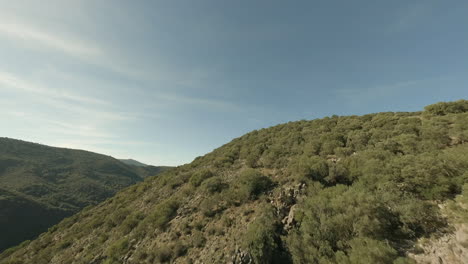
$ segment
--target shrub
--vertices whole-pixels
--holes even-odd
[[[174,257],[175,258],[183,256],[187,253],[188,247],[183,243],[179,241],[177,241],[172,245]]]
[[[387,243],[368,238],[355,238],[349,242],[350,248],[347,255],[345,255],[341,252],[338,253],[336,258],[338,263],[350,264],[371,263],[392,263],[397,258],[397,254],[396,250],[389,246]]]
[[[168,180],[167,184],[168,184],[171,189],[175,189],[180,186],[181,186],[189,180],[190,176],[189,174],[180,174],[182,175],[177,175],[172,178],[173,179]]]
[[[202,185],[201,185],[205,193],[206,192],[208,194],[213,194],[219,192],[228,187],[228,185],[227,184],[223,182],[223,180],[217,177],[213,177],[204,181]]]
[[[179,206],[179,203],[174,200],[166,200],[155,207],[152,214],[147,218],[146,217],[145,222],[148,221],[153,225],[158,228],[163,229],[166,227],[169,222],[175,215]]]
[[[234,219],[233,219],[227,215],[225,214],[224,214],[221,219],[221,222],[223,226],[227,227],[231,227],[233,225],[234,221]]]
[[[114,212],[110,219],[111,220],[107,223],[110,227],[114,227],[120,225],[127,217],[127,216],[131,214],[131,212],[128,208],[124,208]]]
[[[202,232],[198,231],[194,231],[192,237],[192,245],[195,247],[200,248],[204,246],[206,242],[206,240]]]
[[[240,193],[245,195],[248,199],[255,199],[261,194],[269,189],[274,185],[270,178],[263,175],[258,171],[254,169],[247,169],[241,173],[240,178],[239,176]]]
[[[378,239],[387,236],[388,233],[399,233],[395,229],[399,220],[371,193],[355,188],[338,185],[338,186],[326,188],[314,194],[306,201],[300,228],[289,237],[289,247],[294,258],[294,262],[303,263],[317,263],[321,259],[332,260],[337,252],[341,251],[345,252],[350,246],[351,240],[357,237],[369,237],[374,239]]]
[[[302,156],[296,160],[292,165],[291,170],[296,176],[299,180],[310,179],[320,181],[327,176],[329,171],[328,166],[326,160],[318,156],[306,157],[308,156]]]
[[[6,264],[24,264],[24,263],[21,259],[15,258],[9,258],[11,259],[7,260]]]
[[[189,181],[192,185],[197,187],[205,180],[209,178],[214,176],[213,172],[211,170],[207,169],[203,169],[194,173],[191,177]]]
[[[244,238],[243,245],[248,251],[252,257],[255,263],[263,264],[274,263],[281,263],[282,255],[281,248],[279,245],[279,235],[277,232],[278,222],[275,216],[275,212],[273,207],[269,206],[262,209],[262,211],[257,219],[249,225],[246,234]]]
[[[171,249],[168,245],[162,245],[155,249],[155,256],[158,263],[166,263],[172,260],[173,253]]]
[[[252,168],[255,168],[257,166],[257,162],[259,158],[259,155],[254,154],[256,153],[253,153],[249,154],[246,158],[246,165]]]
[[[73,242],[68,240],[66,240],[64,241],[58,245],[58,249],[61,250],[63,250],[69,247],[73,244]]]
[[[451,102],[442,102],[430,105],[429,105],[424,108],[426,113],[429,113],[435,115],[444,115],[452,113],[459,113],[468,112],[468,100],[457,100],[459,101]]]
[[[108,257],[107,262],[109,263],[113,263],[119,260],[119,258],[123,256],[125,254],[129,247],[129,242],[128,238],[123,238],[119,240],[118,240],[109,247],[107,253]]]
[[[217,196],[209,198],[208,198],[202,201],[202,202],[200,205],[200,209],[203,214],[208,217],[212,217],[214,216],[225,209],[219,202],[221,198],[220,198]]]
[[[215,223],[217,224],[213,224],[208,227],[207,228],[206,230],[209,235],[215,235],[220,236],[225,234],[225,229],[222,225],[222,223]]]
[[[132,215],[128,217],[127,217],[122,224],[120,228],[121,229],[123,234],[127,234],[133,230],[138,224],[139,222],[139,220],[136,215]]]
[[[304,154],[310,156],[319,154],[321,147],[322,144],[320,140],[316,139],[315,139],[306,143],[303,149],[304,149]]]

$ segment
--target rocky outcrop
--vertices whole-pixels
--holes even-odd
[[[417,263],[426,264],[461,264],[468,263],[468,224],[457,224],[453,233],[444,235],[436,240],[431,240],[425,243],[421,243],[419,246],[422,252],[415,254],[409,254],[410,257],[414,259]]]
[[[281,220],[283,227],[284,231],[288,231],[295,225],[294,219],[294,215],[296,208],[296,204],[300,195],[303,194],[306,186],[304,183],[299,183],[299,184],[292,186],[282,188],[279,193],[270,195],[270,203],[276,208],[277,214]]]
[[[236,248],[236,249],[233,256],[232,257],[232,261],[228,263],[231,264],[252,264],[254,263],[252,258],[250,254],[249,253],[238,248]]]
[[[288,231],[293,228],[295,224],[295,220],[294,218],[297,207],[297,205],[292,205],[290,209],[288,214],[282,221],[283,227],[285,231]]]

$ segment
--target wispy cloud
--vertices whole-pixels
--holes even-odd
[[[0,35],[18,43],[21,47],[33,50],[47,51],[53,53],[58,52],[82,63],[88,64],[125,77],[136,80],[159,81],[168,81],[179,82],[186,85],[196,82],[198,75],[193,76],[193,78],[181,78],[181,76],[191,76],[188,74],[182,74],[171,72],[162,67],[146,69],[141,65],[135,65],[135,63],[130,63],[124,56],[113,51],[113,43],[93,41],[89,40],[78,34],[74,34],[73,30],[69,30],[65,33],[61,31],[55,31],[49,27],[37,27],[34,22],[17,17],[15,18],[7,18],[0,22]]]
[[[101,50],[94,45],[89,44],[80,39],[61,36],[47,32],[38,28],[35,28],[30,25],[23,24],[16,22],[0,22],[0,34],[16,39],[23,40],[25,44],[30,45],[34,44],[35,45],[40,44],[66,53],[73,56],[97,56],[102,54]]]
[[[162,62],[152,54],[153,59],[149,60],[140,56],[138,61],[133,58],[135,54],[129,54],[129,50],[121,50],[122,46],[104,38],[92,37],[100,34],[88,28],[81,31],[78,25],[64,25],[60,27],[49,23],[38,23],[37,18],[26,16],[22,9],[30,9],[32,6],[28,4],[12,10],[13,14],[9,14],[6,10],[0,10],[0,41],[2,37],[14,42],[20,48],[54,54],[64,55],[65,61],[95,67],[124,78],[140,82],[156,84],[163,89],[168,86],[179,86],[190,87],[206,85],[205,80],[216,74],[215,69],[195,68],[185,69],[175,68],[166,62]],[[60,1],[54,4],[68,8]],[[50,11],[42,10],[44,14]],[[33,4],[33,7],[39,7]]]
[[[0,71],[0,88],[5,91],[9,90],[11,92],[19,94],[25,100],[34,102],[41,105],[40,111],[50,110],[61,111],[56,114],[70,113],[68,114],[90,120],[99,120],[99,122],[106,122],[130,120],[137,118],[138,114],[126,111],[121,111],[108,101],[92,96],[82,95],[71,91],[65,88],[58,89],[50,87],[45,87],[26,79],[4,71]]]
[[[0,71],[0,85],[2,85],[2,89],[8,89],[23,90],[23,91],[50,98],[62,99],[69,100],[81,103],[105,105],[108,104],[106,101],[73,93],[64,89],[55,89],[48,87],[47,88],[37,84],[34,84],[26,80],[8,72]]]
[[[33,22],[18,18],[13,19],[9,18],[0,22],[0,35],[16,42],[25,48],[35,50],[48,51],[54,53],[59,52],[83,63],[96,66],[111,72],[135,79],[151,79],[159,75],[154,72],[151,73],[144,70],[129,66],[127,62],[120,55],[109,53],[111,43],[99,43],[95,41],[91,41],[86,39],[82,36],[75,34],[70,30],[65,33],[59,31],[55,32],[51,28],[37,27]],[[165,74],[159,74],[161,77]]]
[[[104,130],[98,126],[94,125],[91,123],[79,123],[67,122],[44,117],[36,114],[25,111],[17,112],[19,111],[6,111],[6,115],[7,114],[14,118],[17,118],[21,120],[27,120],[32,123],[39,123],[43,125],[43,131],[41,132],[51,135],[59,135],[63,137],[79,138],[94,139],[101,142],[105,142],[109,140],[115,140],[119,138],[117,136]]]
[[[83,123],[73,124],[69,122],[60,121],[54,120],[46,120],[48,119],[42,121],[49,124],[49,132],[56,134],[58,134],[76,137],[76,136],[88,138],[97,138],[102,141],[103,140],[113,140],[118,138],[117,136],[111,133],[105,131],[97,126],[90,123]]]

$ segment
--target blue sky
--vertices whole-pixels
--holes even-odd
[[[177,165],[186,163],[247,132],[289,121],[319,118],[335,114],[350,115],[386,111],[416,111],[433,102],[468,99],[468,1],[417,1],[310,1],[250,0],[228,1],[210,0],[138,1],[110,0],[42,1],[0,0],[0,135],[55,146],[84,149],[111,155],[118,158],[133,158],[153,165]]]

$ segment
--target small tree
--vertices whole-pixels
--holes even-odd
[[[247,169],[240,174],[239,181],[240,189],[251,199],[255,199],[262,193],[266,191],[271,187],[272,187],[273,183],[269,178],[263,175],[258,171],[254,169]]]

